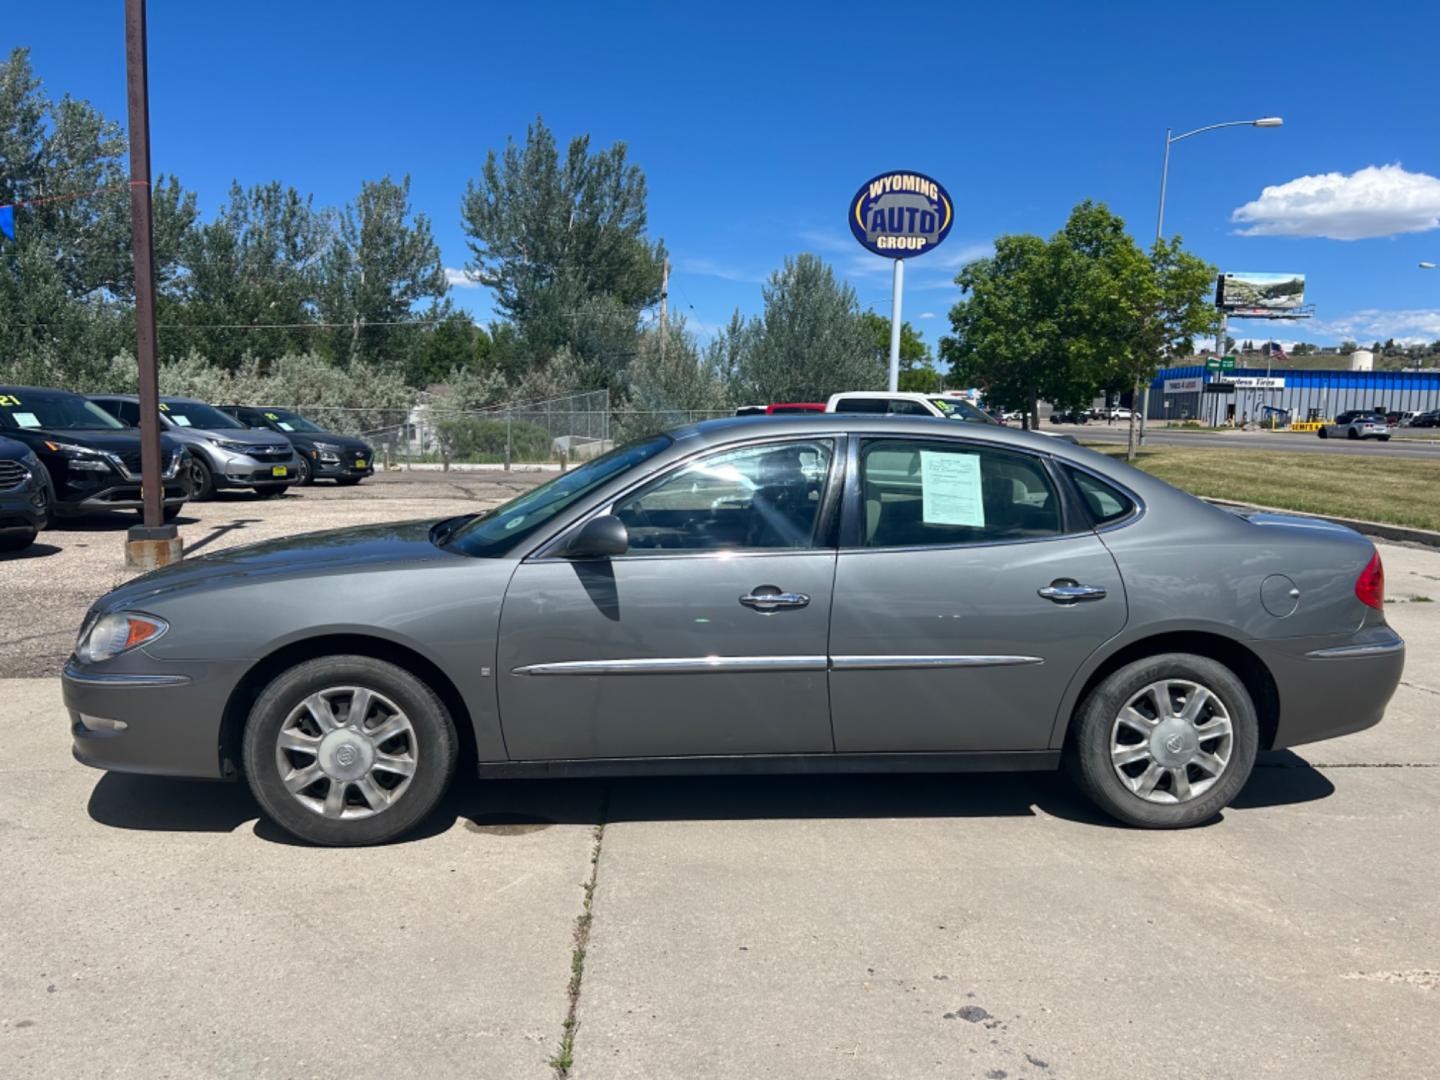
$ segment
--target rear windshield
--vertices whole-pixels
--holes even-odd
[[[161,401],[160,409],[177,427],[210,430],[242,430],[246,427],[233,417],[212,406],[196,402],[173,401],[165,402]]]
[[[672,444],[671,436],[661,435],[620,447],[556,478],[477,518],[460,528],[446,540],[444,545],[475,557],[500,557],[565,509],[613,478],[651,458]]]
[[[0,390],[0,430],[46,429],[51,430],[124,430],[126,426],[93,403],[77,395],[56,392],[17,389],[13,390]]]

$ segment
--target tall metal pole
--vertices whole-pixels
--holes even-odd
[[[663,365],[665,359],[667,332],[668,300],[668,281],[670,266],[667,255],[662,262],[662,274],[660,298],[659,319],[660,338],[659,347],[659,358]]]
[[[1159,202],[1157,216],[1156,241],[1157,245],[1163,238],[1163,223],[1168,177],[1168,168],[1173,128],[1167,128],[1166,132]],[[1138,444],[1144,446],[1145,440],[1150,398],[1150,384],[1147,380],[1141,395],[1138,439]]]
[[[130,192],[134,262],[136,340],[138,365],[144,525],[152,530],[163,525],[163,493],[161,476],[156,339],[149,138],[147,53],[145,0],[125,0],[126,55],[130,166]]]
[[[894,265],[893,278],[888,387],[889,391],[894,392],[898,390],[901,331],[902,299],[904,272],[904,259],[897,258],[892,260]]]

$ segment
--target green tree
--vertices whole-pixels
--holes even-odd
[[[899,356],[899,389],[907,392],[936,393],[943,389],[943,379],[933,366],[929,349],[911,323],[902,320]],[[888,373],[891,323],[890,319],[869,309],[862,315],[881,363]]]
[[[591,153],[589,135],[572,139],[562,162],[553,133],[537,117],[522,148],[511,139],[502,154],[489,153],[479,178],[469,183],[460,209],[472,256],[467,268],[478,281],[494,290],[497,311],[518,328],[527,365],[545,365],[562,349],[568,350],[587,387],[606,386],[635,355],[640,311],[659,299],[664,247],[646,237],[646,183],[641,169],[628,162],[624,143]]]
[[[189,230],[180,241],[185,273],[162,298],[162,321],[173,325],[160,336],[167,358],[196,351],[217,365],[233,371],[247,353],[266,362],[284,354],[305,352],[316,344],[310,324],[315,321],[314,300],[319,281],[318,262],[330,241],[333,214],[315,209],[312,198],[274,182],[244,189],[236,182],[214,218]],[[263,325],[272,329],[247,329]]]
[[[626,435],[638,435],[667,428],[694,418],[699,414],[712,414],[729,409],[729,400],[721,376],[702,355],[682,316],[669,322],[663,340],[658,326],[641,334],[636,355],[626,372],[628,386],[626,412],[634,418]]]
[[[885,386],[885,367],[874,347],[874,338],[861,313],[854,289],[837,281],[831,268],[815,255],[805,254],[787,260],[762,289],[764,311],[746,332],[732,372],[739,401],[765,403],[826,400],[830,394],[845,390],[873,389]]]
[[[30,65],[28,50],[16,48],[0,64],[0,204],[15,204],[15,239],[0,236],[0,359],[6,378],[84,388],[101,375],[113,353],[133,340],[133,281],[125,138],[119,126],[81,99],[48,97]],[[195,200],[172,178],[161,178],[153,194],[156,276],[162,287],[179,273],[178,242],[195,218]]]
[[[398,184],[388,177],[363,183],[359,197],[339,213],[336,227],[318,264],[317,307],[323,323],[340,324],[327,335],[330,355],[343,364],[356,357],[405,365],[420,344],[426,323],[438,323],[451,314],[446,297],[449,287],[428,217],[410,208],[410,179],[407,174]]]

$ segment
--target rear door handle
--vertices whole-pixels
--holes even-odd
[[[1071,605],[1079,602],[1103,599],[1107,594],[1103,587],[1083,585],[1069,579],[1059,579],[1037,590],[1039,596],[1058,604]]]
[[[753,588],[749,594],[739,597],[739,603],[754,610],[767,613],[782,609],[806,607],[811,599],[807,594],[782,591],[777,585],[763,585]]]

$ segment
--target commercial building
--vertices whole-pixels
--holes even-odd
[[[1164,369],[1152,380],[1148,417],[1152,420],[1196,420],[1207,425],[1249,421],[1264,422],[1274,413],[1278,422],[1329,419],[1344,411],[1363,409],[1423,412],[1440,408],[1440,372],[1353,371],[1349,370],[1273,370],[1245,368],[1223,373],[1208,371],[1201,365]],[[1230,384],[1229,392],[1207,392],[1207,386]]]

